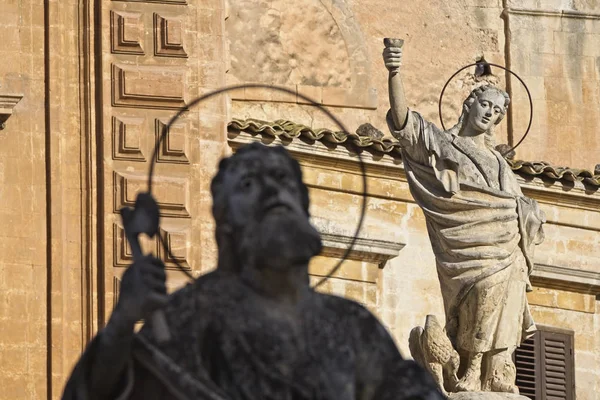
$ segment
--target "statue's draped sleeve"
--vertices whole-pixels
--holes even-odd
[[[391,133],[399,142],[403,148],[407,149],[416,146],[424,133],[421,128],[419,119],[413,115],[413,112],[409,110],[405,124],[401,129],[397,128],[392,116],[392,110],[390,109],[386,116],[386,120]]]
[[[521,195],[517,200],[519,219],[519,227],[521,239],[520,245],[526,260],[528,268],[528,275],[531,275],[534,266],[533,259],[535,247],[543,242],[545,235],[542,227],[546,220],[545,214],[540,208],[537,202],[533,199]],[[528,291],[532,291],[530,284],[528,284]]]
[[[417,112],[409,110],[405,126],[401,129],[397,129],[393,120],[390,109],[387,114],[386,119],[390,131],[402,147],[403,159],[406,169],[410,170],[412,166],[431,167],[437,179],[442,186],[442,190],[448,194],[454,194],[459,191],[458,167],[458,161],[452,151],[450,151],[452,136],[441,131],[432,123],[426,120]]]
[[[219,390],[207,383],[202,360],[198,359],[199,349],[179,345],[183,343],[202,344],[206,319],[197,316],[195,302],[197,296],[192,295],[192,285],[188,285],[170,296],[170,301],[164,309],[171,335],[171,340],[164,344],[159,344],[153,336],[152,323],[149,319],[142,330],[133,337],[128,363],[112,393],[99,395],[92,390],[92,376],[96,379],[102,379],[103,368],[110,369],[114,366],[96,362],[99,353],[107,350],[102,348],[103,331],[92,340],[76,365],[65,388],[62,400],[186,400],[190,399],[205,400],[220,400],[224,398],[214,393]]]
[[[101,378],[103,371],[97,368],[112,368],[112,365],[99,365],[93,361],[100,350],[98,345],[102,333],[100,333],[90,344],[75,367],[63,393],[62,400],[188,400],[192,399],[203,400],[223,400],[205,394],[204,388],[197,388],[194,382],[185,381],[188,377],[176,370],[176,365],[161,352],[140,336],[135,338],[132,349],[132,355],[123,373],[119,382],[111,393],[96,393],[91,387],[91,377],[92,373]]]

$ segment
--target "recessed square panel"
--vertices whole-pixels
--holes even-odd
[[[143,40],[144,30],[141,18],[142,14],[132,12],[116,11],[112,10],[110,22],[111,26],[111,49],[113,53],[120,54],[126,54],[143,55],[144,51],[142,46]]]
[[[187,156],[188,148],[188,124],[184,122],[171,126],[165,138],[159,148],[157,159],[158,162],[172,163],[189,164],[189,157]],[[157,143],[162,133],[164,128],[168,121],[159,119],[156,119],[155,129]]]
[[[113,159],[117,160],[136,161],[145,162],[145,157],[143,153],[143,143],[146,136],[143,131],[145,127],[144,118],[134,117],[128,117],[114,116],[112,122],[112,137]]]
[[[170,57],[187,57],[187,54],[184,49],[184,30],[182,17],[170,17],[155,13],[154,16],[154,31],[155,53],[156,56]]]

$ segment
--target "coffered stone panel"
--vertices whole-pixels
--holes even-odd
[[[179,18],[165,16],[155,13],[154,16],[154,32],[155,54],[157,56],[172,57],[187,57],[187,54],[184,49],[184,27],[183,21]]]
[[[190,217],[188,204],[189,192],[189,182],[187,178],[180,178],[159,176],[155,176],[153,183],[153,194],[157,200],[159,205],[162,217],[186,218]],[[133,207],[138,193],[147,190],[147,176],[130,174],[115,171],[113,175],[114,179],[114,212],[117,213],[121,208],[126,206]]]
[[[144,31],[144,27],[141,20],[142,14],[138,13],[119,11],[111,11],[110,27],[111,41],[111,49],[113,53],[122,54],[144,55],[144,51],[142,46]]]
[[[146,236],[140,236],[140,241],[145,254],[156,254],[164,263],[166,269],[178,270],[175,261],[179,263],[185,270],[190,270],[187,244],[189,239],[189,228],[168,230],[162,225],[159,234],[166,243],[173,257],[172,257],[165,251],[157,236],[151,239]],[[119,224],[115,223],[113,226],[113,261],[115,267],[128,267],[133,261],[133,255],[130,246],[126,239],[124,228]]]
[[[138,117],[118,117],[114,116],[112,124],[113,144],[113,159],[117,160],[132,161],[137,161],[141,162],[145,161],[145,157],[143,153],[145,139],[144,130],[145,126],[144,123],[145,119]]]
[[[189,159],[187,155],[189,146],[188,145],[188,125],[184,123],[179,123],[170,127],[170,128],[158,151],[157,162],[189,164]],[[157,119],[155,125],[156,139],[157,143],[168,121]]]
[[[180,230],[166,230],[162,225],[159,232],[166,244],[172,255],[167,254],[163,246],[160,245],[157,253],[164,262],[167,269],[178,269],[174,262],[174,261],[178,262],[184,269],[191,270],[188,260],[188,248],[189,234],[188,229]]]
[[[123,107],[170,109],[177,109],[185,105],[184,101],[186,70],[175,67],[168,68],[149,66],[131,66],[112,64],[112,101],[114,106]]]
[[[115,267],[128,267],[133,261],[133,255],[130,247],[125,235],[125,231],[119,222],[119,224],[113,224],[113,252],[114,250],[113,261]],[[144,254],[152,253],[157,255],[158,241],[156,238],[151,239],[144,235],[140,235],[140,241]]]
[[[133,261],[131,252],[125,239],[119,211],[123,206],[133,206],[138,192],[147,190],[148,173],[155,146],[165,125],[180,110],[186,108],[186,103],[208,90],[225,84],[225,44],[223,27],[225,2],[221,0],[109,0],[100,2],[102,31],[96,38],[102,42],[102,79],[98,81],[102,96],[101,129],[96,130],[102,141],[102,181],[99,185],[98,195],[102,202],[103,215],[100,236],[102,262],[98,295],[100,321],[107,321],[118,292],[118,280]],[[157,163],[153,181],[152,193],[158,201],[161,213],[161,231],[158,238],[141,240],[144,252],[162,258],[168,270],[167,287],[171,292],[189,280],[174,262],[196,275],[214,268],[215,248],[210,203],[210,184],[222,151],[226,150],[225,126],[228,116],[227,100],[224,96],[195,109],[188,109],[170,130],[165,140],[157,149]],[[170,247],[171,255],[159,245],[159,237]]]

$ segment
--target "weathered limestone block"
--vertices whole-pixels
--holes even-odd
[[[515,394],[503,393],[477,392],[464,392],[462,393],[455,393],[450,395],[449,398],[451,400],[531,400],[527,397]]]
[[[350,57],[342,33],[328,10],[321,2],[314,0],[299,2],[288,0],[266,1],[231,1],[232,13],[237,16],[226,23],[231,55],[231,74],[241,82],[267,82],[281,84],[320,86],[349,86],[351,81]],[[253,60],[252,64],[246,61]]]

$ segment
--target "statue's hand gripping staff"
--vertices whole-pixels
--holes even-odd
[[[129,207],[125,207],[120,210],[126,237],[132,251],[134,261],[138,261],[143,258],[143,254],[139,240],[139,234],[145,234],[151,238],[158,234],[159,224],[159,208],[157,203],[150,193],[143,192],[138,194],[133,208]],[[170,340],[170,335],[164,312],[160,309],[155,311],[151,318],[155,338],[159,342],[164,342]]]

